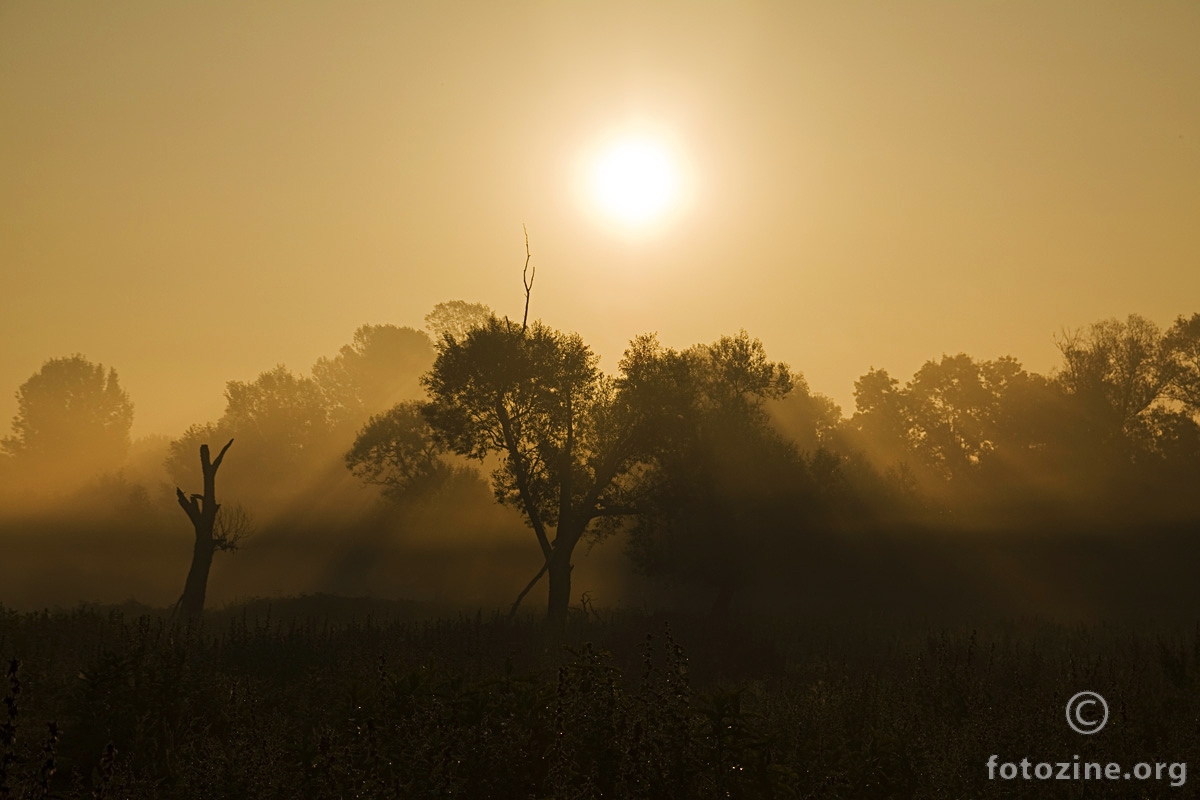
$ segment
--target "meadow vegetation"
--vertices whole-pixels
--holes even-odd
[[[1186,760],[1194,749],[1194,722],[1200,710],[1200,630],[1163,626],[1063,626],[1031,621],[933,626],[876,618],[716,621],[706,615],[574,614],[562,625],[504,615],[415,620],[390,605],[307,597],[215,611],[201,623],[179,626],[160,613],[136,616],[113,608],[0,615],[0,651],[9,657],[1,787],[8,797],[473,798],[782,798],[1143,797],[1167,791],[1165,783],[988,782],[984,765],[988,757],[1114,762]],[[1113,718],[1103,735],[1082,737],[1066,728],[1063,705],[1082,686],[1108,697]]]

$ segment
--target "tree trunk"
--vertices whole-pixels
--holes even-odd
[[[549,565],[548,574],[549,587],[548,604],[548,619],[552,621],[563,621],[567,616],[570,601],[571,585],[571,572],[573,567],[570,561],[571,552],[569,548],[564,548],[560,551],[557,547]]]
[[[180,603],[181,613],[189,618],[200,616],[204,607],[207,582],[215,549],[211,533],[206,540],[198,530],[193,553],[193,557]]]
[[[203,612],[207,582],[216,545],[214,530],[219,505],[215,499],[215,474],[232,442],[232,438],[222,449],[215,460],[211,460],[208,444],[201,445],[200,452],[203,481],[203,495],[186,495],[177,487],[177,500],[193,524],[195,535],[193,558],[179,605],[184,616],[190,618],[199,616]]]

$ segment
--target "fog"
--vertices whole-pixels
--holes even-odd
[[[809,384],[800,369],[771,359],[767,345],[743,332],[676,352],[651,337],[633,338],[614,376],[565,410],[559,393],[528,395],[538,381],[560,381],[557,372],[529,372],[488,355],[490,336],[541,352],[540,340],[569,349],[527,369],[568,370],[570,347],[593,359],[585,342],[533,322],[528,331],[487,306],[455,300],[435,307],[412,325],[365,325],[332,357],[318,359],[308,371],[276,366],[250,381],[228,381],[223,412],[174,435],[131,438],[137,408],[115,368],[79,356],[52,359],[18,388],[20,411],[4,444],[1,532],[3,602],[11,607],[135,602],[164,608],[178,601],[194,540],[185,498],[205,492],[201,446],[222,451],[215,482],[222,524],[208,582],[208,605],[309,593],[373,597],[416,603],[424,612],[509,607],[542,564],[532,520],[551,525],[563,491],[574,501],[583,489],[557,488],[554,461],[573,454],[561,431],[576,431],[577,481],[601,480],[595,462],[627,434],[636,446],[574,547],[570,604],[608,608],[709,608],[813,614],[818,608],[937,615],[953,612],[1041,614],[1071,620],[1167,613],[1191,606],[1197,595],[1188,565],[1200,509],[1200,315],[1181,317],[1166,330],[1140,316],[1100,321],[1058,339],[1061,361],[1048,375],[1026,370],[1016,359],[931,358],[909,378],[871,369],[855,382],[855,408],[843,409]],[[479,370],[468,386],[507,385],[513,414],[525,414],[528,445],[514,444],[530,484],[524,487],[503,442],[468,451],[449,411],[472,409],[470,395],[447,394],[457,369]],[[529,595],[528,605],[541,606],[544,586]]]
[[[1,603],[23,607],[93,600],[175,604],[188,574],[207,576],[208,602],[319,591],[464,606],[509,607],[542,566],[554,606],[810,607],[819,603],[1026,608],[1087,617],[1126,604],[1108,572],[1117,564],[1153,564],[1197,523],[1196,318],[1200,253],[1200,10],[1189,4],[967,7],[941,4],[542,5],[221,4],[199,8],[141,2],[82,8],[15,2],[0,10],[0,418],[12,420],[0,459]],[[1064,581],[1058,566],[1090,538],[1114,543],[1096,566]],[[1133,577],[1126,588],[1151,607],[1183,585]],[[214,455],[233,440],[210,493],[200,447]],[[540,582],[524,602],[542,605]]]

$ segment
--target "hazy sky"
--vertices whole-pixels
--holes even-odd
[[[77,352],[117,368],[137,407],[134,434],[169,433],[220,415],[225,380],[251,378],[280,362],[301,371],[347,342],[363,322],[421,325],[424,314],[442,299],[478,300],[518,317],[521,309],[522,222],[528,225],[538,274],[532,314],[582,334],[611,370],[628,338],[652,329],[669,345],[684,346],[745,328],[808,377],[811,386],[848,405],[854,379],[874,365],[906,378],[924,360],[963,350],[983,359],[1011,353],[1038,371],[1056,363],[1052,336],[1062,328],[1138,311],[1161,323],[1200,310],[1200,3],[735,3],[85,3],[0,1],[0,429],[16,410],[11,393],[48,358]],[[632,132],[666,144],[682,170],[688,203],[635,236],[597,217],[580,177],[605,142]]]

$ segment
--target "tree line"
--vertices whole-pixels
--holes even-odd
[[[279,366],[250,381],[229,381],[220,419],[193,426],[162,447],[169,492],[193,525],[197,544],[182,608],[198,614],[213,552],[233,547],[247,527],[241,508],[216,503],[216,467],[226,458],[221,490],[257,509],[311,504],[348,483],[379,487],[382,501],[397,507],[490,489],[493,499],[518,511],[539,554],[512,608],[544,580],[550,617],[566,615],[579,544],[619,534],[635,568],[655,579],[705,587],[718,614],[763,576],[812,555],[822,537],[904,528],[1056,530],[1194,524],[1200,515],[1200,314],[1178,318],[1166,331],[1136,314],[1059,336],[1060,365],[1047,375],[1030,372],[1011,356],[982,361],[960,353],[928,361],[905,383],[876,368],[856,380],[852,415],[809,387],[801,373],[769,357],[763,344],[745,331],[676,351],[649,335],[635,337],[611,374],[579,335],[532,321],[512,322],[479,303],[440,303],[426,318],[426,331],[390,325],[364,325],[335,357],[319,359],[307,375]],[[18,409],[10,436],[0,441],[0,475],[8,488],[37,472],[63,483],[120,468],[130,448],[133,406],[116,373],[77,355],[50,360],[17,390]]]

